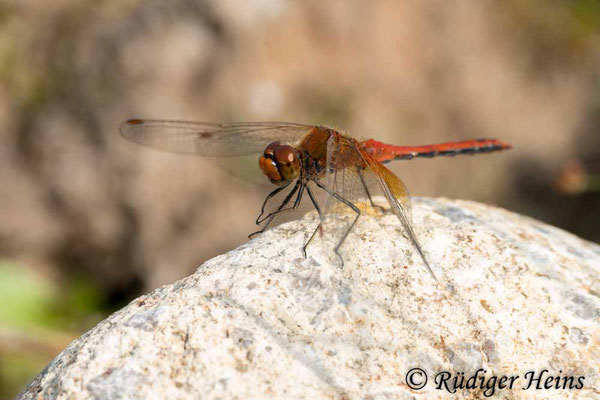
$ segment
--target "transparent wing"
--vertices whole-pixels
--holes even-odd
[[[437,279],[427,259],[424,254],[413,228],[412,219],[412,212],[409,192],[403,182],[382,164],[375,161],[370,155],[361,150],[361,155],[372,175],[377,181],[392,210],[400,221],[408,236],[413,245],[417,250],[428,270],[435,280]]]
[[[313,126],[286,122],[249,122],[227,123],[207,123],[160,120],[145,120],[133,119],[123,123],[120,128],[121,135],[127,139],[157,149],[171,152],[193,154],[211,157],[226,157],[239,156],[262,152],[269,143],[277,140],[287,143],[294,143],[309,131]]]
[[[395,214],[401,222],[404,228],[408,231],[413,232],[412,227],[412,211],[410,195],[406,186],[399,178],[383,165],[373,160],[368,154],[361,152],[364,161],[368,168],[368,174],[375,179]]]
[[[357,146],[348,139],[340,135],[332,135],[329,139],[327,145],[327,171],[325,180],[325,186],[329,192],[334,192],[363,211],[367,208],[369,200],[367,190],[363,182],[368,186],[372,181],[369,176],[364,174],[365,164]],[[326,196],[323,209],[323,213],[324,217],[331,218],[353,212],[350,208],[332,196]]]
[[[418,252],[432,276],[437,280],[422,250],[413,228],[410,195],[404,183],[383,165],[374,160],[370,155],[361,148],[359,143],[340,135],[332,135],[327,144],[327,162],[326,187],[328,191],[336,193],[346,200],[359,208],[364,213],[370,204],[369,195],[373,194],[372,185],[374,181],[380,192],[382,192],[389,204],[393,213],[397,216],[412,243]],[[341,229],[347,229],[349,224],[341,221],[335,216],[340,214],[340,201],[331,196],[327,196],[323,210],[326,229],[339,229],[334,227],[345,226]],[[344,212],[350,208],[342,204],[345,208]]]
[[[369,176],[364,174],[365,167],[364,162],[355,144],[351,139],[338,134],[329,136],[327,144],[326,172],[320,181],[327,193],[324,198],[322,209],[322,229],[326,232],[326,236],[333,238],[336,248],[343,245],[346,235],[352,234],[353,224],[357,215],[352,207],[356,208],[363,214],[369,212],[369,198],[365,187],[369,185]],[[330,193],[334,193],[342,199],[337,198]]]

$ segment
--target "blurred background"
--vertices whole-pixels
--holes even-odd
[[[600,242],[600,2],[596,0],[536,0],[447,2],[443,1],[388,1],[192,0],[157,1],[23,0],[0,4],[0,398],[12,397],[73,339],[140,294],[190,274],[204,261],[246,242],[263,199],[271,187],[238,180],[218,169],[212,160],[162,153],[127,142],[118,135],[119,123],[133,117],[209,121],[278,120],[331,125],[361,137],[408,145],[493,136],[515,145],[510,152],[482,156],[396,162],[390,167],[406,182],[414,196],[441,196],[488,202],[551,223],[592,241]]]

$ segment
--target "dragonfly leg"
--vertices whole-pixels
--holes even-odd
[[[293,188],[286,196],[279,207],[274,211],[263,217],[262,215],[263,213],[257,218],[256,223],[258,225],[262,224],[265,220],[272,218],[274,214],[276,214],[282,210],[289,202],[298,190],[300,186],[299,182],[295,184]]]
[[[282,203],[278,209],[274,211],[263,217],[264,212],[261,212],[261,216],[260,214],[255,223],[258,225],[262,224],[262,223],[270,218],[272,219],[273,216],[278,213],[284,211],[283,209],[285,205],[287,205],[298,189],[300,189],[301,184],[300,181],[297,181],[293,188],[284,199]]]
[[[373,208],[378,209],[383,213],[385,209],[381,206],[380,205],[376,205],[373,201],[364,178],[363,174],[361,170],[358,170],[358,172],[361,182],[366,193],[370,203]]]
[[[322,225],[322,217],[321,210],[317,202],[310,189],[307,184],[306,189],[310,199],[315,207],[318,213],[320,220],[320,222],[317,227],[314,231],[311,236],[302,248],[305,259],[307,256],[306,250],[309,244],[311,243],[315,236],[317,232],[321,229]]]
[[[270,193],[267,196],[261,208],[261,212],[259,216],[258,216],[256,220],[256,224],[259,225],[259,220],[261,219],[265,212],[266,205],[270,199],[283,190],[289,186],[289,183],[284,186],[279,187],[274,190]]]
[[[339,253],[339,249],[356,223],[361,214],[360,209],[356,205],[344,198],[338,194],[328,189],[323,185],[318,182],[315,183],[329,194],[339,201],[343,203],[353,210],[357,214],[350,226],[344,233],[342,237],[333,250],[341,261],[341,269],[344,265],[343,259]]]
[[[286,206],[297,191],[300,185],[296,184],[292,190],[288,194],[285,198],[282,203],[279,207],[274,213],[275,213],[281,210]],[[260,221],[257,218],[257,223],[263,222],[265,219],[269,219],[269,220],[265,226],[263,227],[258,231],[254,232],[249,235],[249,238],[253,238],[256,235],[260,233],[264,232],[269,225],[273,218],[272,217],[273,212],[272,214],[271,212],[270,214]]]
[[[261,220],[259,222],[261,223],[267,221],[265,225],[258,231],[254,232],[248,236],[252,238],[257,235],[264,232],[268,228],[270,224],[278,214],[288,211],[296,209],[299,205],[303,194],[305,185],[299,180],[290,193],[286,197],[276,211],[270,213]],[[290,201],[296,192],[298,192],[297,196],[292,207],[284,208]]]
[[[280,207],[276,210],[270,213],[258,221],[260,224],[268,220],[267,225],[274,219],[276,215],[292,210],[294,210],[299,206],[303,193],[305,187],[303,184],[299,184],[297,189],[299,189],[298,194],[295,200],[294,199],[294,203],[291,207],[283,208],[290,200],[293,195],[294,190],[288,194],[289,198],[286,198]]]

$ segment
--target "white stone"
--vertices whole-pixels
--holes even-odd
[[[435,388],[434,375],[441,371],[464,372],[466,378],[482,367],[490,374],[519,376],[513,389],[495,390],[500,398],[600,398],[600,247],[561,230],[505,210],[473,202],[415,198],[413,216],[417,235],[440,282],[432,279],[393,215],[364,215],[341,250],[345,263],[343,270],[322,237],[317,236],[305,260],[300,249],[317,222],[313,213],[301,220],[283,224],[235,250],[204,263],[194,275],[138,298],[72,343],[35,380],[22,395],[22,399],[254,399],[258,398],[313,399],[395,399],[449,397],[450,393]],[[523,390],[526,371],[540,372],[549,369],[545,376],[584,376],[583,390]],[[408,370],[421,367],[430,378],[423,390],[410,390],[405,379]],[[484,389],[460,390],[452,398],[483,398]]]

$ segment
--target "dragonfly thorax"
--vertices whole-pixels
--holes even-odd
[[[298,177],[301,167],[301,162],[298,150],[292,146],[282,144],[279,142],[273,142],[267,146],[263,154],[259,160],[259,166],[270,182],[278,186],[285,185]]]

